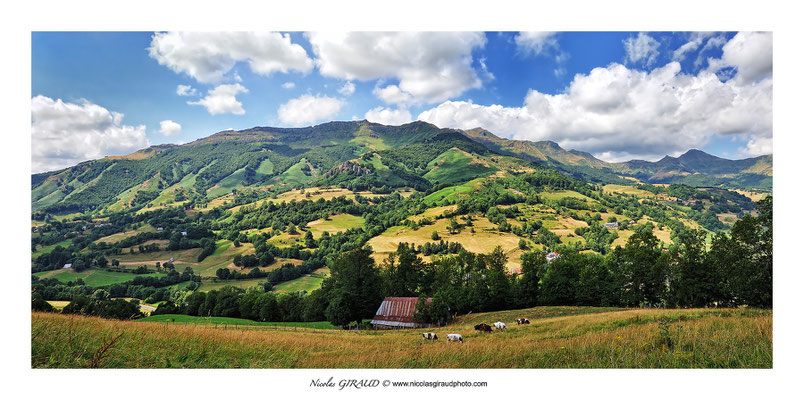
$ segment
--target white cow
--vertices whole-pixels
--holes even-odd
[[[436,333],[426,332],[428,333],[422,333],[423,337],[423,340],[429,340],[438,341],[438,337]]]
[[[506,325],[502,322],[500,321],[498,321],[494,323],[494,327],[498,330],[504,330],[506,329]]]
[[[448,342],[458,342],[462,343],[463,341],[462,335],[453,333],[451,334],[447,334]]]

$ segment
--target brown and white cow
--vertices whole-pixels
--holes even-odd
[[[475,325],[474,328],[476,331],[483,332],[492,332],[492,328],[490,325],[486,324],[477,324],[479,325]]]
[[[438,337],[436,333],[426,332],[428,333],[422,333],[423,337],[423,341],[424,340],[438,341]]]
[[[517,317],[516,322],[519,325],[526,324],[530,324],[529,320],[526,318],[518,318]]]

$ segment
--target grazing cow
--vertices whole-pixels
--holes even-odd
[[[476,331],[485,332],[492,332],[492,327],[487,324],[477,324],[479,325],[475,325],[474,328]]]
[[[494,323],[494,327],[498,330],[504,330],[506,329],[506,325],[502,322],[500,321],[498,321]]]
[[[516,321],[517,324],[520,325],[524,324],[528,324],[530,323],[528,319],[526,318],[517,318]]]
[[[451,334],[447,334],[448,342],[458,342],[463,343],[463,340],[462,335],[453,333]]]
[[[426,333],[422,333],[423,337],[423,340],[427,340],[438,341],[438,337],[436,333],[432,333],[428,332]]]

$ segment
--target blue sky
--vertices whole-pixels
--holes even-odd
[[[149,145],[188,142],[225,129],[245,129],[257,126],[307,126],[331,120],[365,119],[395,125],[419,119],[444,127],[466,129],[481,126],[502,137],[529,140],[554,140],[564,147],[587,151],[606,161],[622,161],[636,158],[654,160],[695,148],[729,159],[770,153],[772,146],[772,35],[765,32],[574,32],[540,33],[500,32],[427,32],[330,34],[316,33],[45,32],[32,33],[32,131],[34,172],[63,168],[83,160],[130,152]]]

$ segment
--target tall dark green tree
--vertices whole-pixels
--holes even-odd
[[[626,306],[659,305],[664,300],[667,289],[666,283],[669,257],[661,249],[659,240],[653,235],[652,231],[645,230],[634,233],[629,239],[625,247],[617,247],[607,260],[609,261],[609,269],[616,274],[616,282],[621,304]]]
[[[671,249],[670,260],[668,304],[679,307],[702,307],[719,298],[717,291],[718,287],[718,278],[715,267],[712,263],[708,262],[705,246],[706,232],[685,229],[679,232],[675,239],[676,245]]]
[[[722,288],[727,297],[727,303],[734,305],[747,305],[761,307],[772,307],[773,234],[772,223],[772,197],[768,196],[758,202],[757,213],[756,217],[748,215],[737,221],[730,231],[730,236],[721,232],[715,236],[709,256],[710,262],[715,264],[723,283]]]
[[[363,319],[373,317],[382,300],[382,289],[383,285],[379,271],[375,266],[374,260],[371,256],[372,249],[368,246],[343,253],[333,261],[331,269],[331,289],[330,303],[327,308],[326,313],[327,318],[333,325],[346,326],[353,321],[360,323]]]
[[[416,255],[412,247],[406,243],[400,243],[395,254],[390,255],[383,263],[382,273],[386,286],[386,296],[392,296],[405,297],[418,296],[422,291],[422,281],[425,267],[425,263],[422,258]]]
[[[521,256],[522,266],[522,275],[517,281],[516,285],[517,289],[517,295],[516,297],[519,301],[521,307],[531,307],[536,305],[539,300],[540,282],[544,274],[547,263],[544,254],[540,251],[527,252]]]

